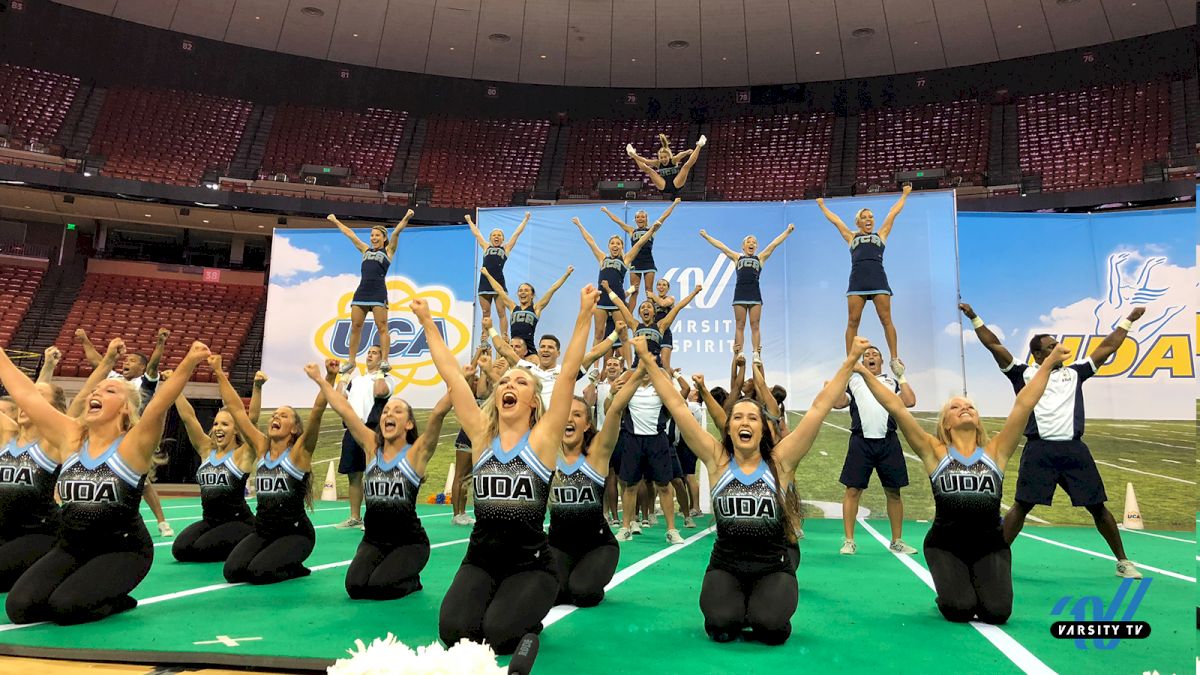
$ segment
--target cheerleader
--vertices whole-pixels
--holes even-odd
[[[734,263],[736,274],[736,284],[733,302],[735,323],[735,334],[733,348],[734,354],[740,354],[744,343],[742,342],[747,318],[749,318],[753,350],[756,355],[761,354],[760,320],[763,303],[759,281],[762,267],[773,252],[795,229],[793,224],[789,224],[783,233],[774,239],[766,248],[759,252],[757,238],[752,235],[746,236],[742,242],[742,251],[740,255],[709,235],[702,229],[699,234]]]
[[[503,231],[495,228],[489,233],[489,237],[486,241],[468,213],[464,217],[479,246],[483,251],[482,265],[490,277],[490,281],[481,271],[477,293],[482,317],[490,317],[493,300],[497,295],[492,283],[497,284],[501,289],[506,290],[504,267],[512,250],[531,218],[531,212],[526,212],[523,219],[506,243]],[[502,333],[507,336],[508,332],[508,317],[498,308],[496,314]]]

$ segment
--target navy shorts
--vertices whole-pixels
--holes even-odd
[[[847,488],[866,489],[873,471],[878,473],[880,484],[886,488],[902,488],[909,484],[907,468],[898,436],[893,432],[881,439],[869,439],[859,434],[852,434],[839,481]]]
[[[684,478],[685,476],[678,453],[677,448],[673,445],[669,445],[669,452],[670,458],[672,465],[672,480]]]
[[[456,451],[470,453],[472,450],[472,446],[471,441],[464,429],[460,429],[455,440],[455,445]]]
[[[1082,440],[1050,441],[1031,437],[1026,443],[1021,457],[1015,499],[1022,502],[1043,505],[1051,505],[1056,485],[1061,485],[1070,498],[1074,507],[1089,506],[1106,502],[1107,495],[1096,464],[1087,446]]]
[[[609,467],[610,472],[614,471],[619,472],[620,465],[624,446],[624,434],[620,433],[610,456]]]
[[[623,445],[618,472],[620,480],[627,485],[636,483],[644,479],[649,479],[660,485],[667,485],[674,478],[674,467],[671,456],[671,445],[664,434],[642,436],[621,432]]]
[[[697,458],[684,441],[680,440],[676,445],[676,454],[682,469],[685,476],[696,474]]]
[[[348,430],[344,430],[341,446],[341,453],[337,471],[342,475],[364,472],[366,467],[365,451],[360,447]]]

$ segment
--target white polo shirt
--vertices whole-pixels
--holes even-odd
[[[356,369],[348,378],[345,391],[347,399],[361,421],[367,422],[375,402],[374,386],[375,380],[382,379],[388,384],[388,397],[398,384],[398,380],[377,370],[372,372],[360,373]]]

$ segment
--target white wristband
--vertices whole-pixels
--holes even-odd
[[[1117,325],[1118,328],[1128,331],[1132,329],[1133,322],[1127,318],[1121,320]]]
[[[903,385],[907,383],[907,382],[906,378],[902,375],[901,375],[896,378],[896,382],[900,385]]]
[[[614,331],[610,333],[607,339],[615,343],[619,342],[619,337],[618,333],[615,329]]]
[[[611,300],[615,301],[619,298],[618,297],[616,293],[612,291],[609,291],[608,296]]]
[[[493,327],[489,329],[489,335],[491,338],[495,338],[499,337],[500,333],[499,332],[496,328]]]
[[[971,320],[973,328],[977,329],[983,327],[985,324],[983,320],[977,316]]]

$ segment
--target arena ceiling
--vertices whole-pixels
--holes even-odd
[[[1195,0],[56,0],[63,4],[155,27],[251,47],[357,65],[499,82],[629,88],[718,87],[834,80],[930,70],[994,61],[1092,45],[1194,25]]]

